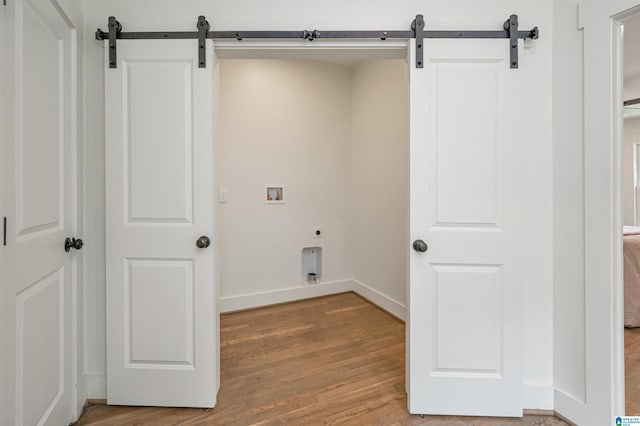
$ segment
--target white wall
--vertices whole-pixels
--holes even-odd
[[[552,79],[551,52],[553,32],[551,20],[552,14],[552,4],[548,1],[537,1],[537,5],[549,20],[541,19],[534,24],[540,27],[541,38],[527,48],[521,50],[520,72],[527,73],[528,86],[522,96],[527,98],[525,107],[529,125],[521,133],[532,137],[522,160],[523,190],[529,196],[522,223],[526,224],[522,232],[524,244],[523,250],[524,268],[523,272],[524,286],[523,293],[524,301],[523,314],[524,320],[523,357],[524,407],[531,409],[551,409],[553,405],[553,258],[553,205],[552,142],[551,112],[552,106],[551,85]],[[520,25],[526,28],[528,23],[522,19],[527,15],[514,8],[520,15]],[[533,105],[538,105],[541,111],[535,113]]]
[[[87,379],[87,392],[89,398],[106,398],[106,316],[105,305],[106,295],[105,208],[105,180],[104,157],[105,148],[104,141],[105,134],[104,119],[104,71],[102,65],[104,51],[101,45],[92,34],[98,26],[92,16],[93,6],[84,0],[84,49],[83,102],[87,107],[83,109],[84,139],[85,143],[82,160],[84,172],[83,177],[84,190],[83,195],[84,210],[83,223],[83,239],[85,243],[83,258],[84,314],[84,352],[85,375]],[[102,29],[106,29],[106,25],[101,22]]]
[[[533,147],[525,160],[527,189],[531,194],[531,206],[526,219],[531,226],[523,231],[528,242],[525,255],[529,254],[531,261],[525,276],[525,297],[524,362],[525,400],[527,408],[550,408],[552,376],[552,280],[551,113],[551,36],[552,0],[489,0],[481,2],[474,0],[409,0],[402,2],[375,0],[300,2],[296,0],[213,2],[209,0],[191,0],[178,3],[171,0],[85,0],[85,126],[88,137],[85,155],[85,234],[93,248],[85,252],[87,351],[86,357],[91,397],[104,397],[105,352],[104,203],[104,140],[103,47],[92,39],[97,26],[105,30],[107,17],[114,14],[127,30],[192,30],[199,14],[206,15],[214,29],[390,29],[408,30],[412,20],[418,12],[426,15],[428,27],[434,29],[499,29],[511,13],[518,13],[522,28],[539,25],[542,35],[532,48],[521,51],[521,72],[531,73],[530,89],[537,94],[540,107],[526,109],[532,127],[526,130],[540,141]]]
[[[83,2],[80,0],[58,0],[59,5],[64,12],[75,29],[82,33],[83,27]]]
[[[407,66],[405,60],[364,61],[353,68],[352,93],[352,172],[353,192],[352,196],[353,274],[359,292],[404,319],[406,299],[405,293],[408,246],[408,185],[407,94]]]
[[[634,152],[633,145],[640,142],[640,118],[625,119],[623,125],[623,141],[622,164],[622,181],[623,215],[623,224],[631,226],[635,225],[634,210],[635,197],[634,196]]]
[[[217,239],[214,243],[219,255],[221,310],[225,311],[285,301],[295,298],[316,295],[319,287],[328,292],[349,288],[352,275],[349,217],[351,142],[351,73],[348,67],[310,61],[301,61],[226,59],[220,62],[219,132],[216,147],[216,187],[227,189],[228,203],[217,205]],[[301,252],[303,247],[322,247],[322,283],[311,287],[301,282]],[[285,188],[285,204],[264,204],[266,184],[282,184]],[[321,227],[322,238],[314,238],[313,227]]]
[[[585,372],[585,299],[584,278],[585,258],[584,225],[584,147],[582,106],[583,100],[583,34],[578,28],[578,0],[559,0],[554,3],[553,50],[553,197],[554,206],[553,229],[554,271],[554,366],[555,404],[556,410],[568,418],[578,423],[584,421],[586,395]]]
[[[378,60],[361,62],[354,67],[314,61],[223,59],[220,65],[220,112],[216,153],[216,187],[227,191],[228,202],[217,204],[217,247],[219,255],[221,310],[228,311],[353,289],[404,320],[405,302],[408,198],[407,129],[407,71],[405,60]],[[301,283],[300,265],[302,247],[322,247],[322,284],[311,286]],[[284,184],[286,203],[275,205],[264,204],[265,184]],[[321,227],[322,238],[314,238],[313,227]]]

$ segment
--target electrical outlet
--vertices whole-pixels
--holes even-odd
[[[322,229],[321,231],[320,227],[313,227],[313,237],[316,238],[322,238],[323,234]]]

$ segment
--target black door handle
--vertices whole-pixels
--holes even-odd
[[[428,250],[428,246],[423,240],[417,239],[419,240],[415,240],[413,244],[413,249],[417,252],[423,253],[427,251]]]
[[[196,246],[199,248],[205,248],[209,247],[210,243],[210,239],[206,236],[201,236],[196,242]]]
[[[82,240],[82,239],[71,238],[67,238],[66,237],[64,246],[65,252],[68,252],[73,248],[77,250],[83,249],[82,248],[84,244]]]

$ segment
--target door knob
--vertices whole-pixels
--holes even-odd
[[[428,250],[428,246],[423,240],[417,239],[419,240],[415,240],[413,244],[413,249],[417,252],[423,253],[427,251]]]
[[[196,242],[196,246],[199,248],[205,248],[209,247],[210,243],[210,239],[206,236],[201,236]]]
[[[82,248],[84,244],[82,240],[83,239],[70,238],[66,238],[65,240],[64,249],[65,247],[65,252],[68,252],[73,248],[77,250],[83,249]]]

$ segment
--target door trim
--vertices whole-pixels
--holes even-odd
[[[221,59],[290,59],[296,55],[304,55],[304,59],[313,59],[314,55],[324,56],[337,52],[351,51],[372,60],[377,59],[403,59],[407,62],[407,66],[411,67],[409,51],[411,47],[410,39],[382,40],[375,40],[336,39],[332,40],[314,40],[313,49],[309,49],[309,43],[305,40],[300,41],[284,40],[246,40],[242,42],[221,40],[214,43],[214,55]],[[409,275],[407,275],[405,284],[406,293],[404,320],[407,331],[410,326],[408,311],[410,293],[409,289]],[[406,361],[405,370],[405,389],[408,393],[409,386],[408,384],[410,367],[408,355],[409,351],[408,331],[405,342]],[[216,202],[214,209],[214,233],[218,235],[219,221],[219,216],[216,212],[220,205]],[[214,115],[219,112],[220,104],[217,94],[214,94]],[[217,88],[219,84],[219,69],[214,69],[214,87]],[[219,265],[219,251],[215,250],[214,255],[214,264]],[[222,313],[221,309],[225,301],[218,297],[218,312]],[[405,260],[406,268],[410,267],[411,256],[407,255]],[[216,341],[219,361],[220,339],[218,334]],[[409,68],[407,68],[407,85],[409,82]],[[407,226],[407,237],[409,234],[409,220]],[[214,139],[214,153],[216,148],[216,143]],[[220,61],[216,61],[219,67]],[[411,250],[407,247],[407,253]],[[405,143],[409,144],[408,138]]]
[[[585,149],[585,302],[586,418],[589,424],[604,424],[625,412],[625,400],[623,303],[622,172],[621,168],[622,150],[622,40],[620,28],[624,21],[637,16],[640,11],[640,2],[636,0],[615,0],[604,2],[580,0],[579,27],[584,30],[584,57],[585,97],[584,107]],[[611,58],[611,62],[601,61],[603,57]]]

